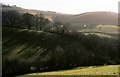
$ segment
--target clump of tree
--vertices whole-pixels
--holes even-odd
[[[39,31],[43,30],[41,29],[45,30],[47,26],[47,23],[48,25],[50,21],[46,18],[45,17],[43,14],[36,14],[35,17],[35,19],[37,30],[41,30]]]
[[[33,25],[34,20],[33,22],[34,18],[34,15],[27,13],[26,13],[22,15],[23,17],[23,24],[25,27],[26,25],[28,29],[32,29],[31,28],[34,24]]]
[[[22,24],[21,23],[22,18],[21,17],[20,13],[16,11],[12,10],[13,11],[2,11],[2,24],[4,28],[4,26],[11,27],[21,27]]]
[[[2,69],[3,73],[2,71],[2,77],[14,76],[18,75],[32,72],[32,70],[30,69],[32,65],[32,63],[27,61],[21,61],[20,59],[16,58],[11,59],[7,58],[3,58],[2,65]]]
[[[55,21],[51,29],[52,32],[61,33],[59,34],[69,33],[71,29],[71,24],[69,23],[63,23],[59,21],[56,22]]]
[[[19,13],[19,12],[15,10],[12,10],[8,11],[2,11],[2,19],[3,17],[2,22],[3,27],[7,27],[20,28],[34,29],[42,31],[40,30],[46,30],[47,28],[46,29],[47,25],[51,22],[49,19],[45,18],[43,14],[39,14],[33,15],[29,13]]]
[[[71,32],[69,31],[73,28],[71,28],[71,24],[69,23],[63,23],[59,21],[55,22],[50,21],[45,15],[40,13],[33,15],[29,13],[21,13],[15,10],[10,10],[6,11],[2,11],[2,19],[3,17],[2,22],[3,27],[7,27],[20,28],[33,29],[43,31],[49,31],[58,33],[62,34],[66,32],[66,33],[69,32]],[[53,25],[50,25],[48,24],[53,23]]]

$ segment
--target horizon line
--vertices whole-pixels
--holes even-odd
[[[119,11],[115,12],[115,11],[108,10],[104,11],[106,10],[101,10],[89,11],[77,13],[67,13],[61,12],[50,10],[44,10],[38,9],[34,8],[36,9],[32,8],[28,8],[22,7],[15,5],[3,3],[0,3],[0,4],[12,7],[15,6],[18,8],[26,9],[31,10],[42,11],[46,12],[50,12],[62,14],[73,15],[77,15],[86,13],[95,12],[106,12],[117,13],[118,15]]]

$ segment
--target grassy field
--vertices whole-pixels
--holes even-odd
[[[79,30],[78,32],[81,32],[85,34],[86,35],[90,34],[94,34],[100,37],[104,37],[113,38],[117,39],[118,38],[119,30],[118,32],[119,28],[120,27],[113,25],[99,25],[95,27],[91,29],[92,28],[87,28]]]
[[[97,25],[97,26],[91,29],[92,28],[85,28],[79,31],[82,32],[97,32],[108,33],[111,34],[109,33],[114,34],[118,34],[119,33],[118,29],[119,31],[119,27],[114,25]]]
[[[115,77],[119,76],[120,71],[119,70],[119,65],[108,65],[106,66],[97,66],[83,67],[78,67],[71,70],[62,70],[50,72],[36,73],[29,74],[18,76],[16,77],[27,77],[42,76],[46,76],[44,77],[49,76],[59,76],[57,77],[62,76],[64,76],[62,75],[67,76],[73,77],[76,76],[81,75],[81,77],[83,76],[84,77],[85,75],[89,77],[90,76],[94,77],[92,76],[96,77],[97,76],[102,77],[106,76],[104,77],[112,77],[110,76]]]

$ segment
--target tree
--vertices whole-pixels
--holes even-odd
[[[71,27],[71,24],[69,23],[63,23],[59,21],[58,22],[54,22],[53,29],[55,31],[62,34],[65,32],[69,32]]]
[[[9,10],[11,11],[3,11],[2,13],[2,17],[3,19],[2,20],[3,26],[18,27],[19,24],[20,26],[21,21],[20,23],[21,18],[20,13],[14,10]]]
[[[33,24],[33,20],[34,16],[32,14],[26,13],[24,14],[23,15],[24,25],[26,25],[28,29],[31,29],[31,27]]]
[[[54,30],[55,31],[59,33],[61,33],[63,30],[64,32],[63,28],[63,24],[62,23],[58,21],[59,22],[54,22],[53,26]]]
[[[37,26],[37,30],[40,30],[41,32],[42,28],[44,28],[49,22],[50,21],[46,18],[45,18],[43,14],[36,14],[35,17],[36,24]]]

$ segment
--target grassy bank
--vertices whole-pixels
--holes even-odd
[[[56,71],[50,72],[36,73],[29,74],[18,76],[16,77],[26,77],[39,76],[43,76],[47,77],[48,76],[52,76],[50,75],[60,77],[60,76],[63,77],[68,77],[66,76],[71,77],[78,77],[76,76],[81,75],[81,77],[82,77],[83,74],[83,77],[85,76],[85,77],[89,76],[88,77],[90,76],[91,77],[91,76],[96,77],[94,76],[99,77],[109,77],[107,76],[111,77],[115,77],[116,76],[117,77],[119,75],[120,71],[119,72],[120,68],[119,70],[119,65],[111,65],[107,66],[96,66],[82,67],[78,67],[70,70],[66,70]]]
[[[118,40],[116,39],[109,38],[105,37],[101,37],[94,35],[86,35],[79,33],[75,32],[71,33],[63,34],[52,32],[46,32],[33,30],[23,29],[19,29],[13,28],[3,27],[3,49],[2,53],[3,57],[3,75],[12,75],[10,76],[21,74],[37,72],[55,71],[60,70],[71,69],[75,67],[84,66],[102,65],[107,64],[117,64],[119,63],[118,52],[119,54],[118,47]]]

